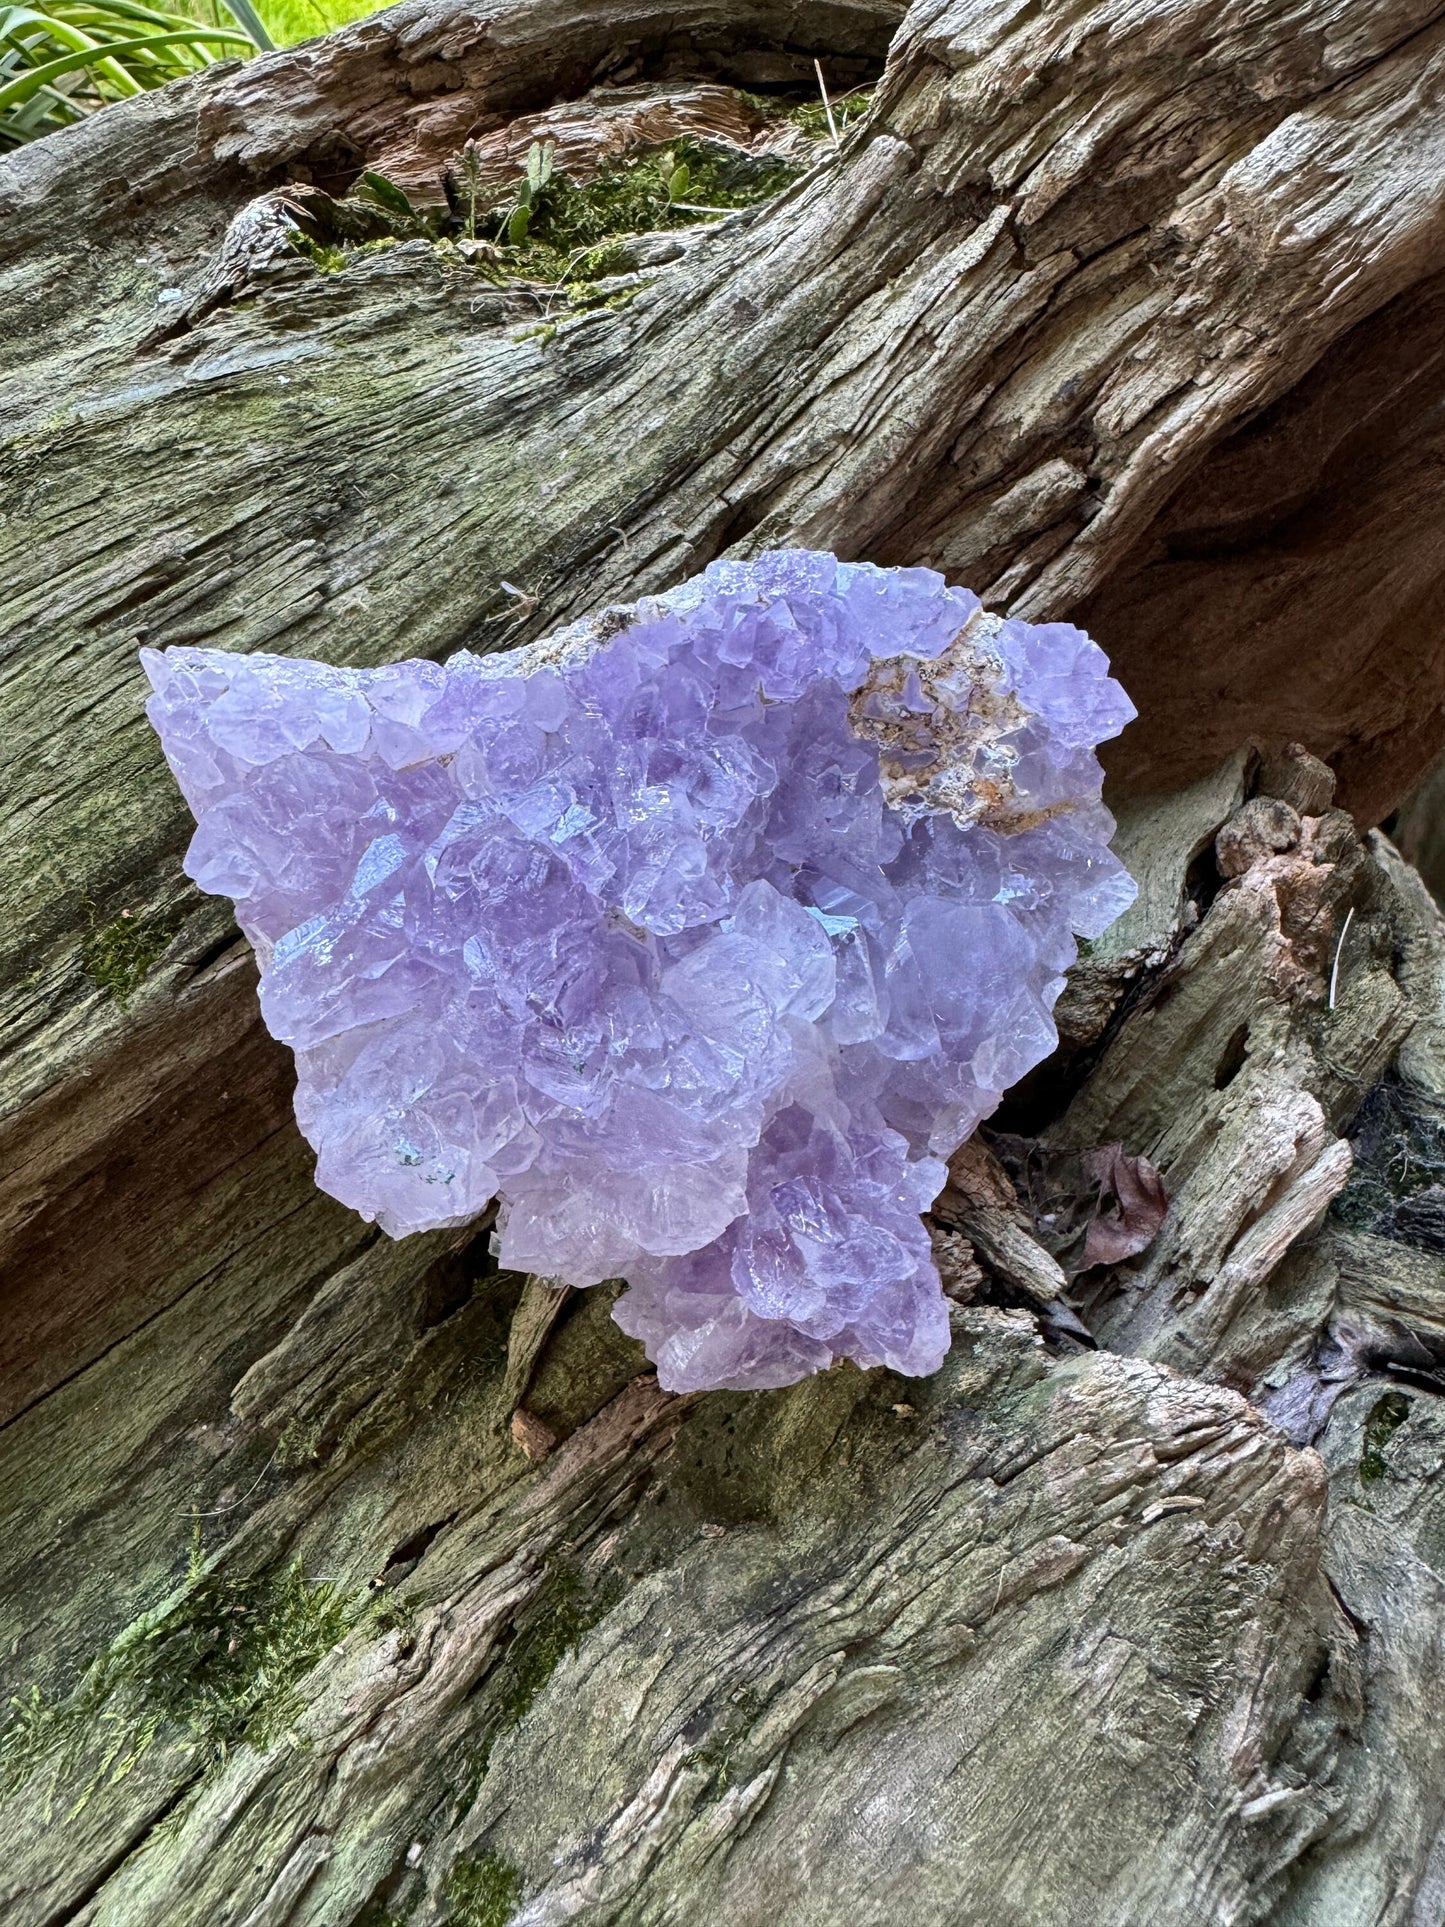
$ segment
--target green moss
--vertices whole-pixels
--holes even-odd
[[[375,1597],[370,1616],[371,1623],[380,1635],[395,1631],[408,1635],[413,1632],[418,1618],[418,1607],[414,1601],[381,1591]]]
[[[567,279],[589,283],[616,271],[624,262],[622,237],[693,226],[712,217],[699,209],[724,211],[756,204],[777,195],[804,170],[776,157],[755,157],[721,145],[684,141],[640,151],[605,169],[591,182],[579,186],[556,174],[535,199],[525,240],[518,246],[498,246],[499,257],[518,277],[556,283]],[[500,243],[504,239],[510,203],[488,219]]]
[[[624,1589],[623,1581],[613,1573],[603,1583],[589,1585],[577,1567],[562,1561],[554,1565],[489,1682],[489,1705],[484,1737],[473,1761],[473,1787],[485,1774],[495,1742],[505,1733],[518,1725],[565,1656],[577,1648],[587,1631],[604,1617],[618,1601]]]
[[[274,1463],[277,1468],[285,1470],[316,1462],[320,1456],[322,1428],[319,1420],[304,1422],[294,1418],[289,1420],[277,1438],[274,1454]]]
[[[722,1723],[706,1743],[693,1754],[692,1763],[709,1770],[713,1776],[712,1794],[719,1797],[733,1782],[736,1757],[750,1732],[765,1710],[765,1700],[755,1689],[746,1689],[728,1710]]]
[[[560,1437],[566,1437],[594,1415],[641,1372],[649,1368],[639,1343],[621,1331],[611,1314],[623,1286],[605,1284],[575,1295],[554,1327],[536,1364],[527,1396],[528,1408]]]
[[[477,1859],[458,1859],[452,1868],[447,1883],[451,1927],[505,1927],[516,1911],[521,1896],[521,1881],[518,1871],[494,1854],[489,1853]]]
[[[342,271],[346,267],[347,257],[343,248],[322,245],[298,230],[293,230],[292,241],[298,252],[304,255],[322,272],[333,273]]]
[[[589,1599],[577,1570],[565,1565],[554,1568],[544,1585],[525,1628],[512,1643],[502,1667],[494,1703],[502,1727],[518,1725],[562,1659],[577,1646],[587,1630],[602,1616],[608,1605]]]
[[[123,1779],[162,1737],[184,1743],[207,1767],[243,1740],[263,1750],[280,1738],[300,1711],[299,1682],[362,1615],[363,1609],[328,1582],[307,1580],[298,1561],[281,1574],[240,1581],[205,1571],[195,1555],[187,1582],[173,1598],[131,1624],[90,1666],[69,1696],[51,1699],[35,1688],[28,1699],[12,1701],[12,1717],[0,1737],[0,1790],[15,1790],[43,1766],[51,1771],[51,1792],[62,1779],[83,1775],[77,1810],[103,1782]]]
[[[1400,1393],[1393,1391],[1382,1396],[1371,1409],[1364,1428],[1362,1453],[1359,1465],[1359,1477],[1362,1484],[1373,1484],[1384,1478],[1388,1469],[1383,1453],[1393,1435],[1408,1418],[1411,1410],[1410,1400]]]
[[[1445,1239],[1433,1204],[1445,1186],[1445,1106],[1439,1098],[1390,1074],[1366,1097],[1349,1130],[1355,1158],[1349,1182],[1332,1205],[1332,1215],[1347,1225],[1427,1249],[1445,1252]]]
[[[136,989],[165,952],[183,920],[178,912],[156,913],[136,917],[127,911],[102,927],[97,927],[91,911],[92,930],[81,948],[81,966],[85,976],[99,989],[108,993],[121,1008],[126,1009]]]
[[[445,264],[465,267],[497,285],[520,281],[565,288],[573,306],[623,306],[632,297],[629,291],[595,291],[592,285],[630,267],[625,241],[644,233],[695,226],[730,210],[754,205],[783,191],[804,169],[776,157],[756,157],[721,144],[685,141],[636,151],[581,185],[550,171],[550,151],[535,143],[528,172],[509,184],[478,187],[474,151],[465,148],[452,167],[458,209],[410,211],[401,193],[380,177],[370,174],[330,216],[335,231],[327,245],[297,233],[293,245],[322,272],[340,272],[351,261],[406,239],[426,239]],[[373,233],[378,222],[394,231],[378,237]]]

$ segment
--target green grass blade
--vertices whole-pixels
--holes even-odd
[[[194,16],[161,10],[141,4],[136,0],[104,0],[104,4],[65,7],[65,16],[71,23],[93,33],[102,28],[114,28],[114,23],[135,21],[171,31],[193,31],[202,24]]]
[[[142,84],[117,61],[110,57],[107,45],[97,41],[67,21],[29,9],[14,9],[26,16],[21,24],[37,26],[47,37],[74,52],[95,54],[94,64],[122,96],[133,95],[143,91]],[[0,30],[10,31],[11,21],[0,22]]]
[[[362,176],[362,188],[366,196],[388,211],[406,216],[413,216],[416,210],[402,189],[383,175],[372,170],[366,170]]]
[[[251,4],[251,0],[222,0],[222,4],[237,22],[248,34],[258,49],[264,51],[274,50],[275,44],[255,7]]]
[[[163,45],[188,45],[201,52],[201,43],[212,42],[251,45],[248,37],[235,32],[197,28],[189,31],[154,35],[76,50],[27,71],[0,89],[0,113],[27,100],[41,87],[73,71],[96,64],[98,60],[154,51]]]

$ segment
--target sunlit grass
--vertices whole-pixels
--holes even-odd
[[[327,33],[337,27],[381,10],[374,0],[255,0],[256,9],[276,46],[286,46]],[[206,25],[214,25],[218,13],[225,22],[226,14],[222,0],[183,0],[182,10]]]
[[[55,133],[107,104],[166,84],[218,59],[239,57],[312,38],[378,9],[365,0],[153,0],[0,0],[0,151]]]

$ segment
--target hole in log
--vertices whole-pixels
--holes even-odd
[[[400,1568],[411,1569],[417,1564],[438,1537],[457,1517],[454,1512],[436,1522],[426,1525],[393,1548],[382,1571],[382,1577],[388,1580],[398,1576]]]
[[[1305,1703],[1311,1705],[1319,1704],[1324,1696],[1330,1680],[1331,1666],[1329,1651],[1325,1649],[1321,1653],[1317,1666],[1302,1696]]]
[[[1250,1031],[1248,1021],[1240,1024],[1227,1041],[1214,1074],[1214,1088],[1222,1092],[1231,1084],[1246,1061]]]
[[[184,959],[193,974],[199,975],[229,953],[237,950],[245,942],[234,923],[228,920],[226,928],[193,957]]]
[[[1186,870],[1184,882],[1186,898],[1193,905],[1199,919],[1205,915],[1224,885],[1225,879],[1217,864],[1212,840],[1193,859]]]
[[[335,199],[342,199],[359,178],[367,164],[364,152],[344,133],[332,130],[319,141],[290,157],[276,173],[270,185],[280,186],[289,182],[308,182]]]
[[[489,1249],[490,1230],[495,1218],[495,1209],[489,1209],[474,1225],[467,1227],[467,1234],[454,1250],[444,1256],[426,1273],[418,1322],[419,1332],[430,1331],[444,1323],[467,1305],[481,1286],[496,1275],[497,1267]]]

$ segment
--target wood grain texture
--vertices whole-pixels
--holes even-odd
[[[1445,1103],[1445,940],[1427,896],[1387,842],[1357,834],[1405,792],[1445,738],[1436,532],[1445,6],[1426,0],[919,0],[919,4],[409,0],[335,36],[131,101],[0,163],[0,718],[7,768],[0,860],[0,1601],[0,1674],[14,1695],[0,1908],[19,1927],[383,1927],[468,1918],[489,1879],[523,1922],[1050,1923],[1419,1925],[1439,1910],[1444,1802],[1437,1730],[1445,1274],[1437,1251],[1358,1216],[1376,1165],[1361,1106]],[[1004,1200],[979,1236],[948,1365],[925,1385],[844,1368],[783,1394],[668,1400],[608,1317],[608,1290],[566,1296],[493,1270],[484,1228],[390,1245],[316,1191],[289,1113],[290,1064],[257,1024],[250,954],[179,872],[188,822],[141,714],[137,644],[204,641],[357,662],[519,643],[565,617],[781,541],[937,567],[1030,616],[1085,615],[1142,707],[1112,766],[1140,908],[1079,964],[1060,1014],[1065,1045],[999,1120],[1065,1149],[1119,1142],[1163,1169],[1171,1213],[1147,1252],[1074,1282],[1064,1320],[1047,1229]],[[514,153],[553,115],[615,135],[621,113],[720,112],[727,89],[809,83],[815,53],[838,78],[883,76],[870,115],[787,192],[640,266],[627,306],[577,312],[410,241],[326,275],[285,248],[274,195],[299,168],[339,192],[365,162],[433,202],[463,137]],[[1238,814],[1252,792],[1292,799],[1299,832],[1259,849]],[[1260,761],[1248,739],[1332,757],[1343,782],[1335,810],[1297,757]],[[91,1745],[14,1750],[88,1705]],[[558,1445],[534,1462],[510,1434],[518,1400]],[[271,1617],[287,1657],[232,1677]],[[114,1780],[99,1743],[152,1735]],[[339,1601],[313,1647],[303,1606]]]

